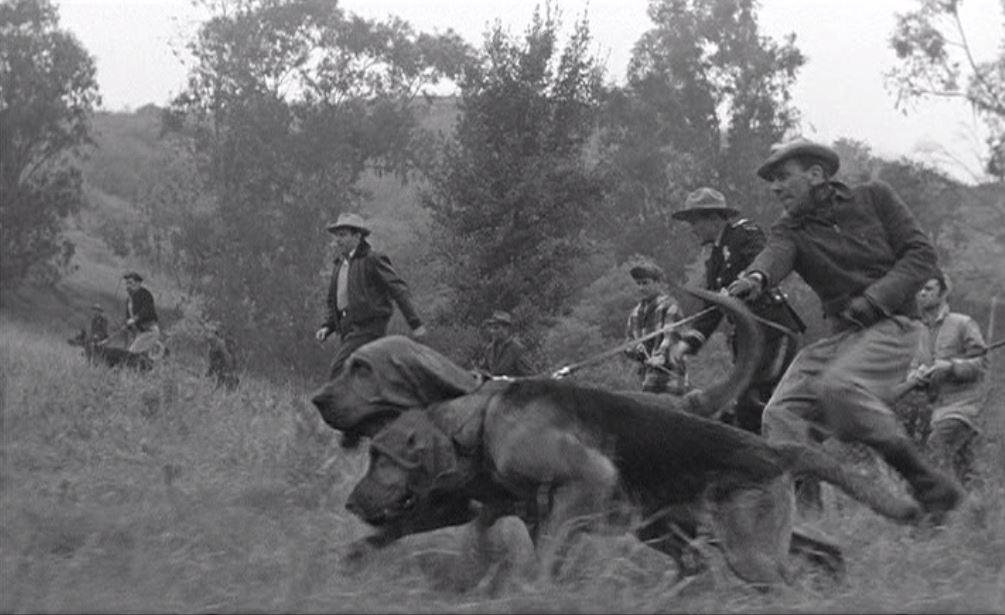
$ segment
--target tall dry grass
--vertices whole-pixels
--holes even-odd
[[[989,403],[989,434],[981,448],[983,484],[949,527],[931,535],[894,525],[853,504],[829,511],[820,525],[845,545],[849,568],[846,581],[839,585],[804,569],[790,588],[762,594],[737,584],[714,558],[712,572],[681,590],[666,559],[627,539],[599,538],[581,543],[562,581],[552,586],[512,590],[497,597],[455,590],[466,571],[457,555],[457,531],[447,530],[409,539],[379,555],[364,569],[351,574],[339,561],[340,548],[368,531],[343,510],[344,499],[365,464],[365,452],[343,452],[317,418],[304,387],[266,385],[245,377],[239,390],[227,394],[202,377],[203,365],[182,353],[147,375],[88,366],[75,348],[46,332],[3,321],[0,356],[2,403],[0,407],[0,612],[786,612],[1000,612],[1004,611],[1005,511],[1002,429],[1003,380],[998,369]],[[625,377],[624,369],[607,377]]]

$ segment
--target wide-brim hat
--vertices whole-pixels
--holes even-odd
[[[654,263],[650,262],[641,262],[631,267],[629,271],[632,278],[637,281],[643,279],[648,279],[658,281],[662,281],[665,275],[663,269]]]
[[[91,307],[92,310],[96,312],[102,312],[104,311],[103,307],[99,304],[93,304]]]
[[[757,175],[763,179],[770,180],[773,169],[786,160],[799,156],[814,158],[820,162],[829,176],[835,175],[840,167],[840,161],[839,156],[835,150],[829,146],[800,137],[795,139],[772,146],[770,155],[760,166],[757,170]]]
[[[372,233],[370,228],[360,215],[352,213],[342,213],[334,223],[329,223],[326,228],[329,233],[333,233],[339,229],[343,228],[347,228],[359,231],[364,237]]]
[[[719,191],[706,187],[702,187],[692,192],[687,196],[684,209],[674,212],[671,217],[678,220],[688,221],[697,217],[712,213],[717,213],[732,217],[740,213],[737,209],[727,206],[725,197]]]
[[[509,327],[513,326],[512,316],[507,312],[499,310],[501,311],[495,311],[483,322],[483,326],[487,326],[495,324],[502,325]]]
[[[144,278],[138,273],[134,271],[131,271],[124,274],[123,278],[127,280],[131,279],[139,282],[143,282]]]

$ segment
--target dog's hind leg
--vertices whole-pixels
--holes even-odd
[[[791,480],[786,474],[768,482],[735,488],[710,503],[710,519],[728,564],[740,578],[754,585],[765,588],[786,583],[786,563],[789,550],[794,512],[794,503]]]

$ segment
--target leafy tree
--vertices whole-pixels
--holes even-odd
[[[202,286],[213,319],[225,318],[249,356],[300,367],[320,362],[303,344],[317,323],[323,300],[326,233],[323,226],[339,210],[355,209],[359,194],[355,185],[363,170],[405,172],[411,163],[415,102],[426,86],[452,74],[460,65],[466,48],[453,33],[437,36],[416,33],[398,18],[379,23],[347,15],[329,0],[235,0],[212,3],[217,13],[203,25],[188,48],[194,60],[187,89],[174,102],[165,122],[171,132],[189,135],[205,182],[213,197],[214,225],[194,224],[196,217],[178,226],[171,242],[188,256],[186,262],[208,273]]]
[[[902,63],[887,73],[888,84],[896,91],[898,108],[906,110],[913,101],[926,98],[957,98],[966,100],[983,120],[990,132],[987,142],[988,150],[986,170],[1000,181],[1005,181],[1005,40],[1000,48],[998,56],[989,62],[976,62],[958,11],[963,0],[917,0],[917,9],[897,15],[897,25],[889,42]],[[1003,14],[997,18],[1005,17],[1005,4],[1002,4]]]
[[[556,315],[572,292],[571,275],[581,257],[590,249],[584,233],[589,213],[600,205],[607,185],[587,155],[599,108],[602,73],[597,61],[587,53],[591,36],[585,19],[578,21],[567,43],[561,50],[558,43],[559,17],[548,7],[535,9],[532,21],[521,39],[508,34],[498,22],[487,32],[479,57],[467,66],[459,82],[461,90],[460,116],[452,139],[445,143],[438,165],[430,172],[431,185],[422,200],[446,235],[440,247],[455,264],[447,280],[453,292],[449,318],[474,325],[494,309],[510,310],[522,322],[539,325],[542,317]]]
[[[669,226],[669,213],[681,205],[687,193],[703,184],[717,187],[747,215],[757,218],[772,217],[762,189],[753,171],[770,147],[794,127],[798,116],[790,104],[790,88],[804,60],[790,35],[781,44],[759,34],[755,0],[650,0],[648,14],[654,25],[635,44],[624,90],[611,95],[604,131],[608,167],[620,186],[612,200],[606,227],[625,230],[617,245],[622,259],[635,252],[655,255],[666,249],[668,238],[677,251],[688,235],[681,225]]]
[[[55,280],[74,247],[60,236],[60,220],[79,208],[83,199],[80,174],[73,155],[89,142],[89,118],[98,99],[93,60],[71,34],[60,29],[57,11],[48,0],[13,0],[0,4],[0,282],[4,289],[13,289],[30,279]]]

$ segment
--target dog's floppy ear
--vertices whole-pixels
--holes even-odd
[[[380,376],[382,394],[386,402],[396,406],[409,407],[423,406],[453,398],[474,391],[480,383],[471,373],[452,362],[449,358],[432,349],[403,336],[388,336],[360,348],[357,352],[360,357],[366,358]]]
[[[374,449],[408,470],[412,490],[418,494],[425,495],[435,490],[448,490],[456,487],[464,480],[456,451],[450,438],[431,421],[428,413],[422,410],[412,410],[404,413],[389,424],[375,436],[371,444]]]
[[[403,336],[386,336],[362,346],[351,355],[340,373],[317,392],[312,399],[327,424],[338,431],[356,436],[372,436],[383,426],[384,422],[407,410],[454,398],[474,390],[480,384],[473,375],[434,350]]]

